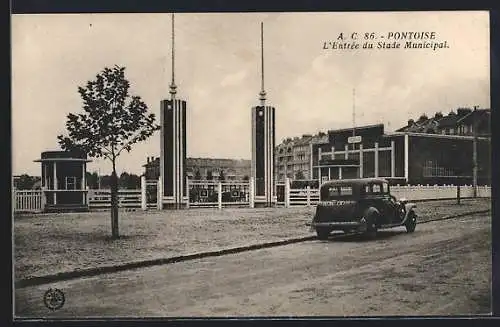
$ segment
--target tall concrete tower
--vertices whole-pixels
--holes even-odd
[[[259,94],[260,105],[252,108],[252,151],[251,174],[255,182],[255,206],[272,206],[276,202],[275,198],[274,181],[274,158],[275,136],[275,108],[271,106],[266,105],[266,94],[264,86],[264,40],[263,23],[261,23],[261,90]]]
[[[171,208],[181,208],[184,204],[187,193],[185,181],[186,171],[186,101],[182,100],[176,98],[177,91],[177,87],[175,83],[175,21],[174,14],[172,14],[171,25],[171,70],[170,99],[165,99],[160,102],[161,120],[161,154],[160,159],[161,179],[163,199],[162,203]]]

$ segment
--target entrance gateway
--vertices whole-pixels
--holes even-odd
[[[160,103],[161,140],[159,193],[162,197],[160,209],[164,207],[177,209],[185,207],[189,202],[189,192],[186,179],[186,136],[187,102],[177,98],[177,87],[175,83],[175,25],[174,14],[172,14],[171,23],[171,66],[172,71],[171,82],[169,87],[170,99],[164,99]],[[261,90],[259,94],[260,105],[251,108],[252,140],[251,181],[254,183],[253,188],[255,195],[254,206],[273,206],[276,202],[274,179],[275,116],[275,108],[266,104],[266,93],[264,87],[264,58],[263,23],[261,23]]]

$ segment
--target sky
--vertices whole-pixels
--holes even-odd
[[[448,12],[264,13],[184,13],[175,15],[175,73],[178,89],[177,98],[187,100],[187,156],[192,157],[251,159],[251,107],[259,104],[260,78],[260,22],[264,22],[265,89],[267,93],[267,104],[276,107],[276,145],[285,138],[335,129],[353,127],[353,108],[356,126],[384,123],[386,133],[405,126],[410,118],[416,119],[422,114],[433,115],[438,111],[445,113],[460,107],[490,108],[489,16],[487,12]],[[33,162],[43,151],[58,150],[57,134],[65,134],[66,114],[82,112],[82,102],[76,88],[83,86],[105,67],[126,66],[125,74],[131,85],[130,93],[141,97],[151,111],[160,117],[160,99],[169,98],[168,88],[171,76],[171,13],[157,14],[46,14],[12,16],[12,160],[13,174],[40,175],[40,164]],[[346,37],[356,32],[359,39],[372,32],[378,37],[398,32],[435,32],[438,43],[447,40],[449,48],[435,50],[423,49],[403,49],[355,50],[324,49],[324,42],[335,42],[341,32]],[[122,153],[117,162],[117,171],[141,174],[147,157],[160,155],[160,132],[136,146],[129,153]],[[87,169],[109,175],[111,169],[110,161],[94,160]]]

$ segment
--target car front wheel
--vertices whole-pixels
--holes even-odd
[[[405,224],[406,229],[407,233],[411,233],[415,231],[416,226],[417,222],[416,219],[416,215],[412,210],[409,214],[408,219]]]

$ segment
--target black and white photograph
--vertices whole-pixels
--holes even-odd
[[[492,169],[490,79],[490,17],[488,11],[436,11],[312,12],[212,12],[11,14],[12,227],[13,316],[15,320],[113,318],[378,317],[492,316]]]

